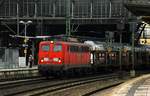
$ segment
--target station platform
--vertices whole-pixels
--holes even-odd
[[[32,77],[39,76],[38,70],[37,66],[33,66],[32,68],[26,67],[22,68],[8,69],[0,69],[0,80],[11,79],[17,79],[21,78]]]
[[[130,80],[116,87],[112,90],[113,91],[106,95],[107,96],[150,96],[150,74],[146,74],[148,75],[144,75]]]
[[[0,71],[0,72],[3,71],[11,71],[24,70],[28,70],[37,69],[37,66],[33,66],[32,68],[27,67],[23,67],[10,69],[1,68]]]

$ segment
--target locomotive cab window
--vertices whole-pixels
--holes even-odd
[[[50,47],[49,45],[42,45],[42,48],[41,46],[42,51],[49,51]]]
[[[54,45],[54,49],[53,50],[54,52],[58,52],[62,51],[62,45]]]
[[[82,52],[88,52],[89,50],[89,48],[84,46],[81,47],[82,49],[81,53]]]
[[[79,51],[79,47],[77,46],[71,45],[70,48],[70,52],[78,52]]]

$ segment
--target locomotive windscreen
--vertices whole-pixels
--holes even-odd
[[[53,48],[54,52],[58,52],[62,51],[62,45],[54,45],[54,50]]]
[[[42,51],[49,51],[50,50],[50,46],[48,45],[42,45]]]

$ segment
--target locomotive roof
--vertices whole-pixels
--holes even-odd
[[[46,44],[44,43],[49,43],[53,42],[54,44],[58,43],[56,44],[64,44],[77,45],[85,46],[89,46],[90,45],[79,42],[73,42],[61,41],[42,41],[39,43]]]
[[[114,51],[118,51],[122,46],[122,48],[127,50],[130,51],[131,51],[132,47],[132,46],[128,44],[124,44],[120,45],[120,43],[113,43],[109,45],[108,43],[104,42],[95,42],[98,44],[102,44],[104,48],[104,50],[108,50],[106,49],[111,48],[113,52]],[[56,43],[54,44],[58,43],[56,44],[60,44],[64,43],[62,44],[76,45],[85,46],[89,46],[90,48],[90,45],[88,44],[83,43],[79,42],[74,42],[60,41],[52,41],[52,42]],[[136,51],[150,51],[150,46],[135,46],[134,49]],[[51,41],[45,41],[41,41],[40,44],[52,43],[51,42]]]

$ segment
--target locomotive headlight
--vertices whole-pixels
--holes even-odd
[[[61,60],[57,61],[60,63],[61,63]]]
[[[59,60],[59,58],[53,58],[53,61],[58,62]]]
[[[43,58],[42,60],[41,58],[41,62],[44,62]]]
[[[49,58],[46,58],[45,56],[44,61],[49,61]]]

